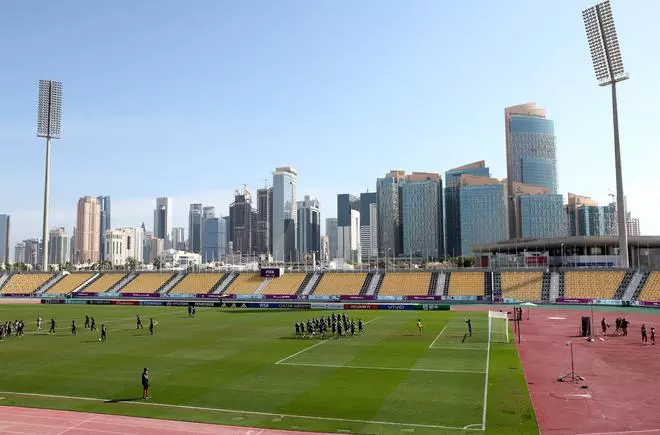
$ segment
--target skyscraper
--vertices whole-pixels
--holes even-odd
[[[336,257],[348,262],[357,263],[361,263],[362,257],[360,243],[360,199],[356,196],[349,194],[337,194],[337,255]]]
[[[515,221],[516,229],[516,238],[528,239],[533,238],[552,238],[563,237],[568,234],[563,201],[563,196],[558,194],[549,194],[546,188],[513,182],[513,186],[516,209]]]
[[[444,201],[445,205],[444,209],[445,213],[445,238],[446,242],[445,251],[445,255],[449,257],[457,257],[462,255],[461,250],[461,234],[460,230],[461,226],[460,217],[460,197],[459,192],[461,175],[465,174],[486,177],[490,177],[490,172],[483,159],[482,160],[445,171],[445,190]]]
[[[390,258],[395,257],[402,253],[401,244],[401,222],[400,218],[401,214],[400,203],[400,185],[405,178],[405,171],[391,171],[383,178],[377,179],[377,203],[378,207],[377,211],[378,223],[378,255]]]
[[[76,241],[76,255],[75,262],[80,263],[95,263],[101,261],[100,252],[100,225],[101,221],[100,214],[100,207],[98,199],[90,196],[86,196],[79,199],[77,207]]]
[[[306,195],[303,201],[299,201],[297,205],[297,241],[298,245],[297,250],[302,258],[306,254],[314,254],[318,262],[321,254],[320,238],[321,236],[320,232],[321,220],[320,204],[318,199]]]
[[[62,265],[70,261],[70,239],[64,227],[53,228],[49,233],[49,258],[48,263],[55,265]]]
[[[172,230],[171,248],[177,250],[182,251],[186,251],[186,246],[185,231],[183,227],[173,227]]]
[[[508,191],[509,234],[510,239],[520,237],[520,228],[516,226],[516,220],[518,201],[515,197],[515,191],[513,183],[521,183],[545,188],[548,194],[557,194],[556,143],[553,121],[547,119],[545,109],[537,108],[535,103],[530,103],[505,108],[505,123]]]
[[[401,186],[402,234],[402,248],[406,256],[414,256],[439,259],[444,256],[444,245],[442,184],[441,175],[436,173],[415,172],[406,176],[405,181]]]
[[[25,264],[29,264],[35,266],[40,265],[42,262],[41,258],[43,253],[43,245],[40,239],[33,238],[24,240],[24,258],[23,260]]]
[[[585,196],[568,193],[567,198],[567,204],[565,207],[567,222],[567,231],[570,236],[594,236],[617,235],[616,214],[616,210],[613,205],[607,206],[599,206],[597,201]]]
[[[326,218],[326,225],[325,227],[326,235],[328,238],[328,260],[334,260],[338,255],[338,218]]]
[[[203,211],[202,216],[203,220],[205,219],[209,219],[215,217],[215,207],[213,206],[205,206],[207,207],[203,207]]]
[[[257,225],[255,221],[256,217],[253,218],[252,201],[250,192],[245,189],[242,192],[238,191],[235,192],[234,202],[230,204],[229,211],[230,228],[229,239],[232,243],[234,253],[239,253],[242,255],[252,255],[254,250],[253,243],[253,224]]]
[[[257,213],[258,215],[256,233],[256,250],[260,253],[272,253],[272,237],[271,224],[273,216],[272,212],[273,188],[263,188],[257,190]]]
[[[226,230],[227,226],[224,217],[217,217],[213,216],[205,219],[203,225],[203,237],[202,260],[205,263],[217,261],[221,261],[224,257],[226,253],[227,235]]]
[[[9,247],[10,225],[10,216],[5,214],[0,214],[0,263],[4,263],[9,264]]]
[[[275,261],[292,261],[296,259],[296,225],[297,213],[296,190],[298,173],[293,167],[278,167],[273,173],[273,180],[272,221],[271,226],[272,236],[273,256]]]
[[[461,255],[466,256],[472,255],[471,246],[479,244],[493,243],[507,239],[508,234],[507,223],[507,191],[505,183],[493,178],[476,176],[465,174],[460,177],[459,193],[461,233]]]
[[[100,257],[101,259],[105,258],[105,237],[106,231],[111,228],[111,205],[110,196],[98,196],[97,199],[99,203],[100,211],[100,225],[99,229],[100,233],[100,240],[99,244],[100,248]]]
[[[15,244],[14,253],[14,263],[25,263],[26,251],[26,247],[25,242],[18,242]]]
[[[199,203],[194,204],[190,204],[189,215],[189,224],[188,229],[189,233],[188,237],[189,251],[195,253],[201,253],[202,239],[203,206]]]
[[[360,216],[360,244],[362,259],[363,262],[372,259],[376,259],[378,255],[377,236],[377,196],[376,192],[360,193],[360,204],[359,208]]]
[[[156,199],[156,208],[154,211],[154,237],[164,240],[165,249],[169,249],[171,247],[172,225],[172,199],[167,197],[161,197]]]

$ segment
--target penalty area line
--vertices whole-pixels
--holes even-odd
[[[428,348],[431,349],[436,342],[444,332],[447,328],[447,326],[445,326],[435,338],[431,344],[430,344]]]
[[[0,394],[17,396],[34,397],[75,400],[91,402],[116,403],[149,407],[155,407],[176,409],[195,410],[260,416],[323,421],[328,421],[376,425],[411,427],[456,430],[482,431],[482,428],[474,428],[478,425],[469,425],[461,427],[455,426],[434,425],[417,423],[405,423],[386,421],[375,421],[355,419],[301,415],[230,409],[168,404],[151,402],[126,401],[120,400],[115,401],[107,399],[75,396],[32,393],[10,392],[4,392],[0,391]]]
[[[359,369],[366,370],[379,370],[398,371],[421,372],[455,373],[484,374],[484,371],[452,370],[454,369],[433,369],[415,368],[393,367],[364,366],[329,364],[299,363],[281,363],[281,365],[302,366],[312,367],[331,368]]]

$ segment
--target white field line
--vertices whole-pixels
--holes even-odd
[[[431,349],[435,343],[444,332],[447,328],[447,326],[445,326],[435,338],[431,344],[430,344],[428,348]]]
[[[455,370],[451,369],[432,369],[414,368],[392,367],[366,366],[345,365],[333,364],[296,363],[281,363],[281,365],[302,366],[314,367],[335,368],[357,369],[372,370],[404,371],[415,372],[429,372],[452,373],[461,373],[484,374],[484,371]]]
[[[489,361],[491,342],[491,328],[492,322],[489,322],[488,333],[488,340],[486,360],[485,380],[483,410],[481,431],[486,431],[487,402],[488,392],[489,370]]]
[[[57,435],[61,435],[72,430],[79,428],[79,427],[92,421],[98,417],[99,416],[92,416],[89,418],[81,421],[57,433]]]
[[[300,415],[229,409],[166,404],[162,403],[133,401],[117,401],[113,403],[121,403],[140,406],[179,409],[208,411],[213,412],[219,412],[282,418],[303,419],[322,421],[329,421],[364,424],[383,425],[407,427],[414,427],[438,429],[459,430],[482,431],[480,428],[474,428],[475,424],[461,427],[457,426],[452,426],[434,425],[414,423],[405,423],[386,421],[376,421],[327,417]],[[76,400],[92,402],[112,402],[108,399],[74,396],[13,392],[0,392],[0,394],[18,396]]]
[[[301,350],[282,359],[274,363],[274,364],[278,365],[288,360],[322,344],[334,338],[334,336],[332,336],[328,338],[308,347]],[[378,319],[378,317],[373,319],[372,319],[364,323],[364,325],[366,325]]]
[[[464,346],[463,346],[434,346],[433,349],[448,350],[476,350],[487,351],[487,347]]]

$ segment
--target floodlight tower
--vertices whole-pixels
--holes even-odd
[[[51,139],[60,139],[61,115],[62,89],[62,83],[48,80],[39,80],[39,87],[38,111],[37,130],[37,136],[46,138],[45,186],[44,195],[43,223],[42,234],[43,253],[42,254],[42,270],[46,271],[48,267],[48,218],[49,196],[50,149]]]
[[[619,135],[616,83],[628,79],[628,74],[624,70],[621,53],[609,0],[607,0],[582,12],[596,77],[600,86],[611,86],[612,97],[613,122],[616,180],[616,186],[619,244],[620,267],[629,267],[628,248],[628,240],[626,226]]]

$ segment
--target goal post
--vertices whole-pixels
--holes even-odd
[[[489,338],[490,342],[499,343],[509,343],[509,337],[508,316],[506,312],[489,311],[488,320],[488,326]]]

